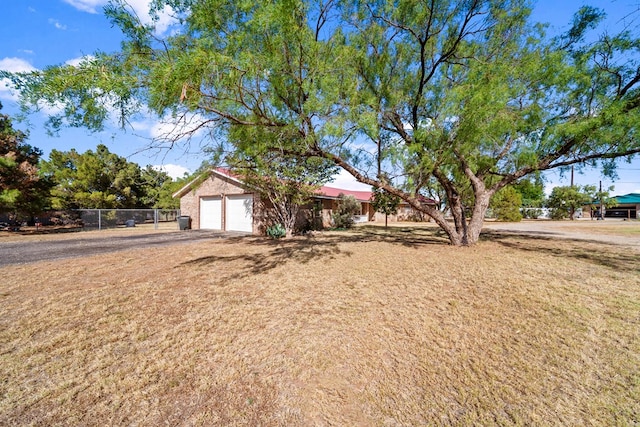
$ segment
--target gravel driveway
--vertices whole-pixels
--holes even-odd
[[[61,234],[57,240],[52,234],[40,239],[32,239],[13,240],[5,242],[0,241],[0,267],[15,264],[24,264],[44,261],[88,256],[131,249],[148,248],[180,244],[185,244],[208,239],[216,239],[247,235],[242,233],[228,233],[198,230],[182,231],[140,234],[140,231],[133,234],[119,235],[107,232],[92,232],[85,237],[78,233],[73,233],[73,236]]]
[[[625,235],[620,232],[627,228],[636,227],[637,222],[630,222],[617,220],[601,221],[578,220],[573,222],[565,221],[526,221],[510,223],[506,222],[490,222],[488,221],[484,223],[483,232],[490,231],[511,234],[519,234],[544,237],[587,241],[618,245],[632,248],[636,250],[640,251],[640,238],[631,234]],[[618,230],[617,234],[611,230]]]

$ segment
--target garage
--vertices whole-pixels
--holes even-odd
[[[253,194],[241,194],[239,195],[230,195],[226,196],[225,205],[225,222],[227,231],[232,231],[253,232]]]
[[[200,228],[203,229],[222,230],[222,197],[202,197],[200,200]]]

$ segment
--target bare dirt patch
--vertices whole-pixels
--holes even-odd
[[[128,251],[94,257],[0,268],[0,425],[316,425],[551,425],[632,425],[640,422],[640,266],[623,246],[492,232],[473,248],[452,248],[433,227],[385,230],[370,228],[278,242],[257,238],[206,241],[187,245]]]

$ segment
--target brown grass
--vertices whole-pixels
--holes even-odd
[[[578,231],[582,231],[586,229],[592,234],[607,234],[623,236],[640,237],[640,221],[631,221],[627,222],[623,221],[586,221],[578,221],[576,224],[564,223],[566,230]]]
[[[629,425],[640,423],[640,266],[637,253],[612,245],[491,233],[473,248],[451,248],[434,228],[368,229],[277,242],[256,238],[221,240],[151,250],[138,250],[79,259],[0,268],[0,425],[214,425],[277,426],[341,425],[358,426],[459,425]]]

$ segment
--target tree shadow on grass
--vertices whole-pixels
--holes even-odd
[[[354,253],[339,246],[344,243],[359,243],[382,242],[416,248],[431,245],[448,245],[448,239],[442,237],[441,233],[436,229],[403,228],[385,229],[374,227],[359,227],[345,232],[337,232],[321,233],[311,236],[301,236],[283,240],[273,240],[265,237],[243,236],[228,237],[225,242],[234,243],[242,243],[261,248],[258,252],[248,251],[244,253],[226,255],[222,253],[218,253],[189,260],[182,263],[178,267],[206,267],[217,268],[228,279],[237,279],[265,273],[285,264],[300,265],[306,264],[313,260],[322,259],[330,260],[339,257],[349,257]]]
[[[354,241],[361,239],[365,241],[382,241],[394,244],[400,244],[407,247],[417,248],[429,245],[447,245],[450,243],[446,234],[442,229],[435,227],[425,228],[408,224],[406,226],[385,228],[381,226],[369,225],[359,227],[355,229],[353,237]]]
[[[326,258],[331,259],[337,256],[351,256],[350,252],[341,251],[336,244],[316,244],[308,239],[299,239],[284,241],[270,241],[258,238],[233,238],[228,241],[243,241],[250,245],[269,246],[268,252],[234,254],[230,255],[218,254],[205,256],[186,261],[180,265],[185,266],[210,266],[225,263],[242,262],[244,271],[238,271],[238,276],[258,274],[266,272],[286,263],[294,262],[300,264],[306,264],[315,258]]]
[[[528,232],[524,234],[492,230],[482,232],[481,240],[495,242],[509,248],[527,252],[534,252],[561,257],[572,258],[603,266],[622,272],[640,273],[639,253],[631,249],[617,244],[585,239],[576,239],[559,237],[554,233],[544,233]]]

